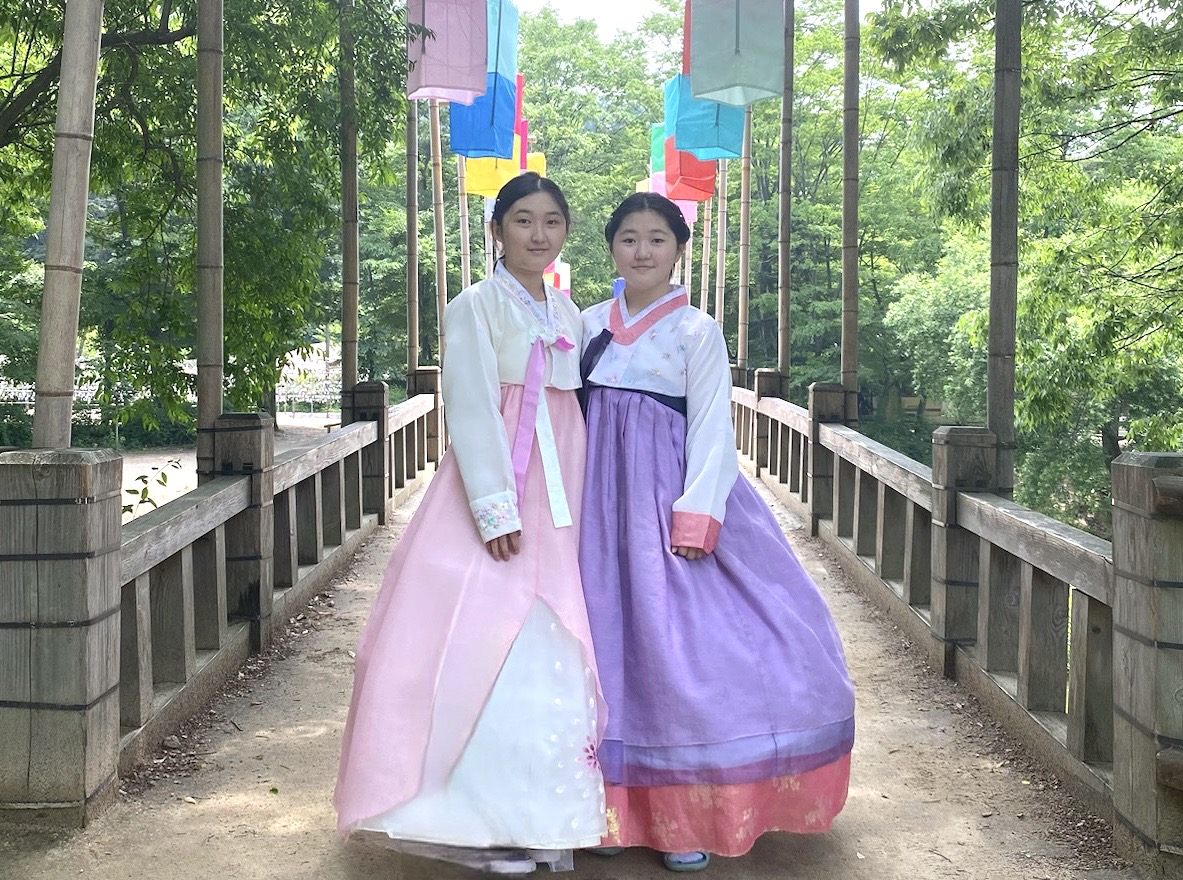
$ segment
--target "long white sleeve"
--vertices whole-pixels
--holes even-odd
[[[444,317],[446,345],[442,376],[442,391],[452,451],[457,460],[474,519],[484,541],[519,530],[521,526],[508,434],[500,411],[501,393],[497,353],[493,340],[500,337],[499,329],[489,325],[496,312],[480,301],[479,291],[468,289],[447,305]]]
[[[702,330],[686,340],[686,388],[687,410],[686,474],[684,494],[674,502],[671,542],[674,546],[698,547],[709,552],[713,550],[724,518],[727,499],[738,475],[738,464],[731,413],[731,375],[726,345],[720,329],[714,322],[708,322]]]

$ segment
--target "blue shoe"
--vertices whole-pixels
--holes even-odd
[[[684,853],[663,853],[663,865],[669,870],[675,872],[696,872],[704,870],[710,863],[710,854],[704,851],[695,851]]]

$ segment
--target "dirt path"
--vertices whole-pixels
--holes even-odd
[[[306,611],[269,661],[253,663],[211,712],[138,781],[127,782],[116,807],[86,830],[53,837],[0,830],[0,877],[9,880],[65,880],[69,878],[187,880],[200,876],[256,880],[445,880],[475,876],[465,871],[337,839],[330,800],[351,683],[353,646],[373,600],[388,555],[413,508],[409,504],[365,546],[350,568]],[[801,557],[825,590],[844,639],[858,691],[857,733],[850,801],[830,833],[816,837],[767,834],[744,859],[716,859],[706,876],[739,880],[918,880],[922,878],[973,878],[983,880],[1133,880],[1139,875],[1112,859],[1104,823],[1077,812],[1049,775],[1035,768],[955,686],[930,672],[901,634],[864,601],[821,547],[784,508],[772,503]],[[609,860],[580,853],[570,880],[669,880],[653,852],[634,850]]]

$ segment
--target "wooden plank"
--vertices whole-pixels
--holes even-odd
[[[392,473],[394,490],[401,489],[407,484],[408,476],[407,462],[408,458],[408,435],[414,432],[414,426],[398,430],[392,437],[392,458],[393,466]]]
[[[154,694],[152,660],[150,589],[150,576],[145,573],[123,587],[121,609],[120,676],[120,723],[123,727],[138,728],[146,724],[152,715]]]
[[[360,528],[362,517],[362,496],[361,451],[346,457],[343,463],[345,526],[347,530],[355,530]]]
[[[880,513],[876,523],[875,551],[876,557],[876,572],[883,581],[903,581],[905,566],[905,558],[907,514],[908,503],[904,497],[883,483],[876,483],[877,491],[877,506]]]
[[[337,462],[327,465],[321,473],[322,528],[324,547],[338,547],[344,542],[344,475],[341,463]]]
[[[298,450],[290,450],[284,454],[276,457],[273,469],[274,487],[276,492],[291,487],[313,474],[363,448],[377,439],[377,428],[375,422],[356,422],[330,434],[313,444]]]
[[[877,544],[879,513],[879,483],[872,476],[861,470],[855,474],[855,503],[853,528],[854,548],[856,555],[867,557],[877,557]]]
[[[197,650],[218,650],[226,641],[228,634],[226,541],[226,526],[218,526],[211,532],[197,540],[193,545],[194,575],[194,622],[195,644]]]
[[[296,485],[296,503],[298,563],[302,565],[319,564],[324,555],[324,544],[322,518],[323,514],[321,476],[319,471]]]
[[[388,434],[392,434],[433,411],[436,397],[433,393],[416,394],[402,402],[391,407],[389,411],[387,428]]]
[[[1183,516],[1183,475],[1165,475],[1153,478],[1155,497],[1152,509],[1155,514],[1174,516]]]
[[[809,415],[807,409],[782,398],[765,397],[758,400],[757,411],[767,415],[776,422],[790,427],[799,434],[808,435],[809,431]],[[735,394],[738,389],[732,389],[733,399]]]
[[[1071,642],[1068,696],[1068,722],[1067,747],[1074,756],[1087,763],[1112,763],[1114,746],[1112,609],[1080,591],[1071,592]]]
[[[980,539],[979,560],[977,660],[987,672],[1017,673],[1018,662],[1022,567],[1020,559],[984,539]]]
[[[837,458],[834,485],[834,496],[835,526],[836,534],[840,537],[853,537],[856,481],[857,468],[853,463],[841,458]]]
[[[30,775],[32,713],[30,709],[0,705],[0,741],[5,745],[0,751],[0,803],[21,803],[30,801],[28,790]],[[0,677],[5,673],[0,665]]]
[[[1047,572],[1108,605],[1112,605],[1113,551],[1111,543],[992,494],[962,494],[958,495],[956,515],[958,524],[1038,569]]]
[[[929,606],[931,599],[931,517],[928,511],[908,499],[905,527],[903,600],[912,606]]]
[[[299,567],[297,541],[297,519],[295,497],[296,489],[290,488],[277,493],[274,502],[274,555],[275,565],[274,576],[276,589],[290,588],[296,584],[299,574]]]
[[[882,444],[865,437],[855,430],[839,424],[826,423],[818,425],[818,443],[854,464],[915,502],[931,510],[932,469]]]
[[[124,526],[121,583],[129,583],[228,521],[250,504],[250,478],[245,476],[232,477],[218,477],[134,520]]]
[[[152,644],[153,683],[187,683],[196,671],[196,661],[193,618],[193,579],[191,547],[187,547],[150,571],[151,646]]]
[[[1030,711],[1066,712],[1066,696],[1068,648],[1067,638],[1068,620],[1068,584],[1023,562],[1021,581],[1018,673],[1018,703]]]
[[[1156,783],[1183,792],[1183,748],[1175,747],[1167,747],[1158,752],[1156,760]]]

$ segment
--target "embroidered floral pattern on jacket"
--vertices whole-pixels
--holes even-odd
[[[494,538],[520,529],[520,520],[516,501],[505,494],[472,502],[471,508],[482,538],[486,542]]]

